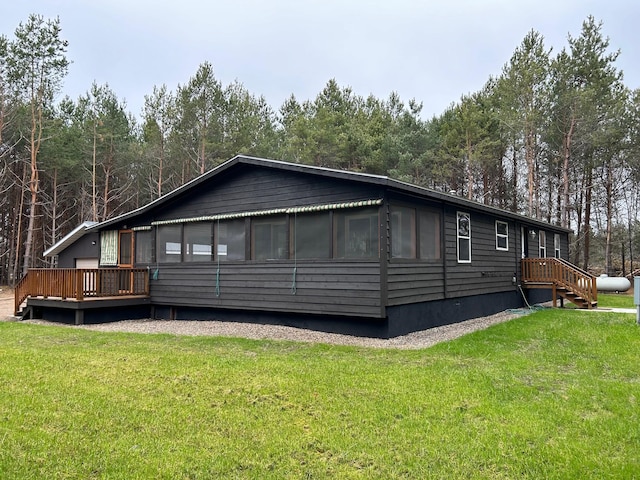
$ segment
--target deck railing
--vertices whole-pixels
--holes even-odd
[[[590,305],[597,301],[597,289],[595,276],[581,269],[562,259],[556,258],[526,258],[522,260],[522,280],[525,284],[528,283],[550,284],[567,290],[584,299],[587,304]]]
[[[15,289],[15,314],[17,315],[23,302],[29,297],[54,297],[62,299],[74,299],[79,301],[89,298],[120,296],[147,296],[149,292],[149,277],[147,269],[118,268],[102,268],[98,269],[29,269],[28,273],[20,280]]]

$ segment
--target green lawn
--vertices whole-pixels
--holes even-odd
[[[0,323],[0,479],[211,479],[218,478],[261,479],[338,478],[371,479],[442,478],[531,479],[640,478],[640,331],[633,315],[573,311],[545,310],[420,351],[383,350],[284,342],[161,335],[100,333],[64,327],[49,327],[19,323]]]
[[[610,294],[598,293],[598,306],[602,308],[636,308],[633,295],[625,294]]]

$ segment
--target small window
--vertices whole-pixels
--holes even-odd
[[[403,207],[392,207],[390,212],[391,218],[391,248],[392,258],[416,258],[416,213],[414,209]]]
[[[430,211],[419,211],[419,232],[420,258],[425,259],[432,260],[441,258],[441,234],[440,221],[441,217],[438,212]]]
[[[267,260],[284,259],[288,258],[287,239],[287,231],[286,218],[282,216],[252,219],[251,227],[252,241],[252,259],[257,260]]]
[[[153,232],[149,230],[147,231],[139,231],[135,233],[135,260],[136,264],[148,264],[153,262]]]
[[[245,260],[245,219],[223,220],[216,224],[216,250],[217,258],[221,261],[241,261]]]
[[[301,259],[325,259],[330,258],[331,252],[331,233],[330,216],[329,212],[323,212],[319,213],[310,213],[291,215],[291,236],[292,256]]]
[[[556,233],[555,235],[554,233],[554,254],[555,258],[561,258],[561,245],[560,234]]]
[[[458,263],[471,263],[471,236],[470,215],[467,213],[457,212],[457,243]]]
[[[157,239],[156,243],[157,247],[157,261],[160,263],[176,263],[181,262],[182,230],[182,225],[163,225],[158,227],[157,232]]]
[[[509,241],[508,237],[509,233],[508,223],[501,221],[495,221],[496,237],[496,250],[508,251],[508,247]]]
[[[339,211],[334,214],[335,229],[334,240],[335,244],[334,255],[337,258],[379,258],[379,220],[378,209],[362,209],[351,211]]]
[[[212,260],[212,223],[189,223],[184,225],[184,262],[204,262]]]
[[[546,232],[541,230],[539,232],[539,257],[541,258],[545,258],[546,256]]]

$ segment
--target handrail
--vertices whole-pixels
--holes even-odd
[[[597,301],[597,294],[596,277],[563,259],[555,258],[526,258],[522,260],[522,282],[543,283],[553,284],[571,291],[588,302],[589,309],[592,303]]]
[[[148,269],[122,268],[102,268],[98,269],[29,269],[26,275],[17,284],[14,294],[15,303],[14,314],[17,315],[21,304],[29,297],[55,297],[63,299],[75,299],[80,301],[86,298],[93,298],[117,296],[145,296],[149,295],[149,280]]]

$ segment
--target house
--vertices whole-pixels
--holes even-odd
[[[58,256],[58,271],[68,272],[71,292],[42,294],[34,285],[16,292],[16,302],[26,299],[32,313],[65,321],[66,310],[73,310],[77,323],[150,316],[161,319],[227,320],[276,323],[329,331],[387,338],[485,315],[562,296],[571,299],[581,297],[561,282],[548,280],[559,264],[574,271],[568,263],[569,230],[448,194],[444,194],[381,176],[349,172],[242,156],[238,156],[139,209],[98,224],[84,224],[44,253]],[[40,281],[50,272],[30,271]],[[95,296],[114,304],[90,302]],[[135,301],[135,308],[126,305],[127,300]],[[563,270],[562,279],[572,276]]]

